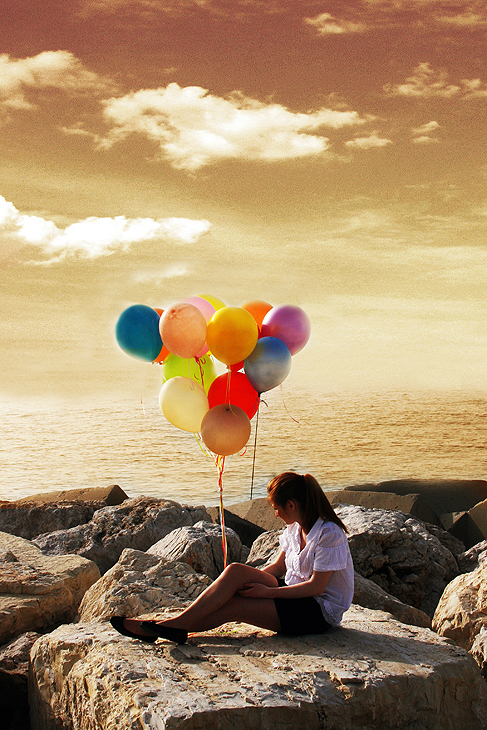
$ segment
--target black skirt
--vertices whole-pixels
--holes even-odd
[[[324,617],[318,602],[314,597],[305,597],[303,598],[274,598],[276,608],[281,626],[280,633],[293,636],[324,633],[333,627]],[[278,580],[280,586],[286,585],[282,579]]]

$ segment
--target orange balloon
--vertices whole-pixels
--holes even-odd
[[[160,333],[162,341],[170,352],[182,358],[187,359],[197,356],[202,349],[205,343],[207,326],[205,318],[199,309],[190,303],[180,302],[173,305],[166,310],[160,319]]]
[[[162,348],[159,354],[156,359],[153,360],[154,363],[158,363],[158,364],[162,363],[165,359],[170,353],[170,351],[163,344]],[[164,310],[160,308],[155,308],[154,306],[155,311],[159,314],[160,318],[164,312]]]
[[[250,421],[246,413],[239,407],[227,404],[221,404],[209,409],[201,422],[201,436],[205,444],[213,453],[224,456],[234,454],[244,448],[250,436],[251,430]]]
[[[241,307],[223,307],[215,312],[208,323],[206,341],[210,351],[216,359],[230,366],[243,360],[251,354],[258,340],[258,327],[252,315]]]
[[[258,326],[260,331],[264,317],[274,306],[264,301],[258,300],[253,300],[243,305],[242,304],[242,308],[249,312],[254,318]]]

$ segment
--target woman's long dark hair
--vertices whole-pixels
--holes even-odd
[[[317,480],[310,474],[301,475],[293,472],[284,472],[271,480],[267,488],[268,500],[271,504],[285,508],[289,499],[296,502],[303,516],[303,527],[306,533],[309,532],[319,517],[333,522],[347,532],[347,528],[335,512]]]

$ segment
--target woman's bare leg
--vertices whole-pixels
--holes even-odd
[[[254,599],[237,596],[238,591],[244,588],[247,583],[260,583],[270,586],[277,586],[277,580],[274,576],[247,565],[238,563],[231,563],[221,574],[191,605],[174,618],[158,622],[163,625],[194,631],[208,630],[228,621],[246,621],[255,625],[274,630],[279,630],[279,622],[275,608],[274,601],[267,599]],[[143,632],[137,619],[126,619],[125,626],[136,633]],[[260,617],[259,608],[267,625],[254,622]],[[227,605],[234,597],[240,599]],[[247,618],[241,618],[242,612],[246,614]],[[277,622],[278,628],[274,628]],[[207,622],[203,621],[208,618]]]

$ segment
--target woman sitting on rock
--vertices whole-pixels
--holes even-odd
[[[275,561],[261,569],[238,563],[229,564],[216,580],[187,608],[174,618],[158,621],[145,621],[117,616],[111,619],[112,626],[122,634],[148,642],[154,642],[159,636],[178,643],[185,643],[189,632],[204,632],[228,622],[242,622],[287,635],[319,634],[340,623],[342,616],[352,602],[354,587],[354,571],[344,525],[334,511],[314,476],[285,472],[272,479],[267,488],[269,501],[276,513],[288,526],[279,540],[282,550]]]

